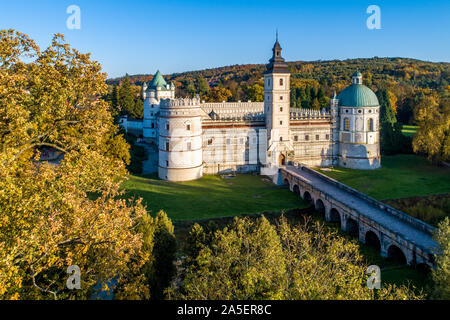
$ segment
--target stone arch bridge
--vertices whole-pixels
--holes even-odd
[[[342,229],[356,236],[362,242],[377,247],[380,251],[381,256],[391,258],[410,265],[433,267],[433,255],[438,245],[432,238],[434,228],[427,224],[349,187],[316,171],[303,166],[287,166],[279,170],[283,183],[288,185],[290,190],[300,195],[304,200],[309,201],[315,206],[316,210],[323,213],[327,221],[339,223]]]

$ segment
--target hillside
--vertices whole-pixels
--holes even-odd
[[[412,109],[414,105],[414,97],[418,92],[427,91],[434,91],[441,96],[448,95],[448,88],[450,81],[450,63],[442,62],[436,63],[407,58],[375,58],[321,61],[297,61],[288,63],[292,75],[291,90],[291,101],[293,107],[320,108],[328,106],[329,100],[335,89],[338,93],[350,83],[352,74],[357,70],[363,73],[364,83],[375,91],[381,88],[389,90],[393,100],[394,108],[400,121],[406,123],[412,123]],[[262,101],[263,95],[262,79],[265,68],[265,64],[237,65],[165,75],[166,80],[174,82],[177,88],[177,96],[191,96],[198,92],[209,101],[224,99],[230,101],[247,100]],[[138,85],[152,80],[153,75],[133,75],[129,77],[133,84]],[[226,89],[230,92],[215,92],[212,97],[209,89],[215,87]],[[106,81],[110,85],[118,85],[122,78],[117,78]]]

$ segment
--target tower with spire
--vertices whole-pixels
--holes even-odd
[[[282,56],[282,49],[278,40],[278,33],[277,31],[276,41],[272,50],[273,54],[267,65],[267,69],[264,74],[265,88],[264,106],[266,117],[266,124],[268,143],[268,161],[271,165],[276,166],[287,164],[289,154],[293,149],[290,139],[290,130],[289,126],[290,116],[290,72],[287,64]]]

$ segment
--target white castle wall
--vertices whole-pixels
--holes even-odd
[[[205,174],[214,174],[232,171],[239,172],[243,172],[258,171],[261,164],[266,163],[266,156],[267,144],[265,128],[253,128],[249,126],[248,127],[232,128],[211,128],[203,130],[203,156],[204,168],[203,170]]]

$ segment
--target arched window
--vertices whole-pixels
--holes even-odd
[[[280,86],[283,86],[284,84],[283,78],[281,78],[280,81]]]
[[[350,131],[350,119],[348,118],[344,118],[344,131]]]
[[[374,131],[374,122],[372,118],[368,119],[368,131]]]

